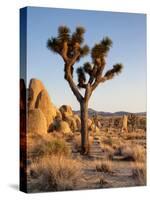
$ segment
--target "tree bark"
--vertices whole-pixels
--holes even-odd
[[[83,100],[80,104],[81,118],[81,154],[87,155],[88,153],[89,155],[89,144],[88,129],[88,101]]]

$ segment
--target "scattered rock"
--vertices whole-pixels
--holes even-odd
[[[126,115],[124,115],[122,119],[122,132],[128,132],[128,116]]]
[[[56,109],[56,117],[54,118],[62,119],[62,115],[60,111],[60,110],[55,107]]]
[[[62,115],[63,120],[65,118],[73,115],[73,114],[71,106],[66,105],[62,105],[59,110],[60,110],[60,111]]]
[[[76,119],[75,120],[74,116],[67,116],[65,119],[65,120],[69,125],[70,129],[74,132],[77,130],[77,126]]]
[[[78,131],[80,131],[81,127],[81,120],[79,116],[75,114],[74,116],[73,116],[76,121],[76,123]]]
[[[94,133],[99,133],[99,128],[94,124],[93,123],[90,127],[90,130]]]
[[[55,123],[55,127],[56,131],[61,132],[65,134],[71,134],[72,132],[70,128],[68,123],[67,122],[62,120],[57,120],[59,121],[55,121],[54,125]]]

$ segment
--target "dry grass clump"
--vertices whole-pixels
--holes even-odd
[[[37,157],[45,155],[53,155],[51,154],[60,155],[64,155],[69,156],[71,152],[71,150],[70,148],[64,140],[65,139],[60,138],[56,138],[53,136],[47,134],[47,136],[32,135],[28,136],[27,143],[28,144],[27,151],[28,157],[31,158]]]
[[[102,143],[108,145],[112,146],[113,142],[112,138],[109,134],[109,136],[105,137],[102,139]]]
[[[145,148],[140,145],[136,145],[133,149],[134,153],[134,160],[137,161],[141,162],[145,162],[146,158],[146,153]]]
[[[104,186],[108,183],[105,177],[101,175],[100,177],[99,175],[98,185],[99,183],[100,188],[106,187]]]
[[[75,150],[78,152],[80,151],[81,147],[81,136],[80,135],[76,135],[74,138],[73,142]]]
[[[117,149],[116,150],[115,155],[119,155],[124,157],[124,160],[131,161],[136,161],[143,162],[145,161],[146,153],[144,147],[140,146],[142,145],[137,145],[131,146],[126,144],[126,145],[121,146]]]
[[[144,131],[136,132],[138,131],[134,132],[130,132],[125,134],[124,138],[127,140],[135,140],[133,139],[139,140],[137,139],[141,140],[139,139],[145,139],[146,137],[146,133]]]
[[[109,159],[113,159],[114,153],[114,149],[109,145],[103,144],[100,146],[102,150],[106,155],[107,158]]]
[[[50,155],[52,154],[59,155],[57,154],[62,155],[66,155],[66,156],[70,155],[70,151],[71,151],[69,147],[70,146],[67,146],[66,142],[62,139],[54,139],[50,141],[45,143],[45,145],[43,147],[43,153],[46,154]]]
[[[109,134],[111,133],[107,134],[106,135],[101,137],[100,139],[103,144],[108,145],[114,148],[115,148],[120,145],[120,144],[124,142],[122,138],[120,136],[116,136],[116,135],[112,133],[112,135]]]
[[[95,168],[97,172],[112,173],[112,162],[109,160],[106,160],[102,161],[96,161],[95,164]]]
[[[137,162],[133,164],[132,167],[132,177],[136,180],[136,184],[139,185],[146,185],[146,164],[145,163],[141,163]]]
[[[71,190],[75,189],[76,186],[80,183],[82,175],[81,170],[81,164],[75,160],[70,159],[65,157],[66,156],[49,156],[51,157],[46,156],[48,157],[44,157],[37,162],[37,161],[32,163],[28,170],[28,182],[29,187],[28,190],[32,192],[41,191],[54,191]]]
[[[78,135],[74,136],[73,142],[75,150],[79,152],[80,152],[81,148],[81,135]],[[93,142],[93,136],[89,136],[89,145],[91,146]]]

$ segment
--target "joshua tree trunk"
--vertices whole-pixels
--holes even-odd
[[[81,118],[81,154],[85,154],[84,155],[89,153],[89,144],[88,129],[88,101],[83,100],[80,104]]]

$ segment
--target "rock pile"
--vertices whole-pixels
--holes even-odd
[[[62,119],[68,123],[72,131],[72,132],[79,131],[80,131],[81,125],[80,117],[79,116],[74,114],[71,107],[67,105],[62,105],[59,110],[60,110],[60,111],[62,115]]]
[[[28,111],[29,109],[28,116],[28,121],[29,127],[34,127],[34,131],[36,132],[36,126],[39,133],[39,129],[38,126],[42,127],[42,124],[37,124],[40,123],[44,123],[42,132],[45,133],[45,122],[43,122],[44,120],[40,120],[38,119],[40,118],[35,118],[35,114],[34,116],[33,113],[37,113],[38,111],[38,117],[40,116],[43,114],[42,119],[45,118],[46,124],[46,133],[52,124],[54,120],[57,116],[61,117],[61,115],[58,109],[52,103],[47,91],[41,81],[36,79],[31,79],[29,86],[28,103]],[[39,113],[39,109],[42,113],[41,115]],[[31,114],[32,113],[32,116]]]
[[[81,122],[80,117],[73,112],[71,106],[67,105],[62,105],[59,109],[53,104],[49,95],[46,89],[41,81],[36,79],[31,79],[29,84],[28,95],[28,127],[27,131],[32,133],[45,134],[45,133],[54,131],[63,133],[64,134],[71,134],[74,132],[80,132],[81,126]],[[89,118],[88,123],[88,127],[90,131],[97,131],[97,127],[93,124],[91,120]]]

